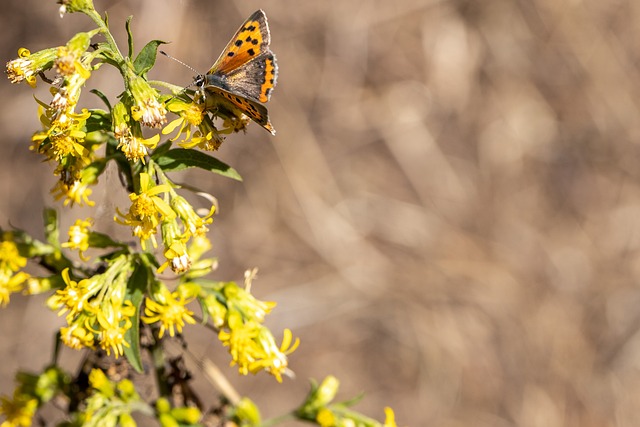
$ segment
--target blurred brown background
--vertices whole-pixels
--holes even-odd
[[[163,49],[205,72],[242,21],[257,8],[266,9],[280,69],[278,84],[268,108],[278,135],[274,138],[254,124],[246,135],[231,136],[217,155],[244,175],[242,184],[191,170],[180,178],[208,189],[219,198],[221,209],[212,230],[215,254],[220,258],[219,279],[241,280],[244,268],[261,268],[253,289],[259,297],[279,302],[268,323],[276,331],[290,326],[303,342],[290,361],[297,378],[279,385],[265,376],[239,378],[227,369],[234,386],[260,403],[265,416],[276,415],[300,402],[309,378],[334,374],[342,380],[341,399],[367,392],[358,409],[381,420],[384,405],[394,407],[399,426],[634,426],[640,417],[640,294],[637,284],[640,273],[640,182],[638,173],[640,126],[640,3],[632,0],[344,1],[283,1],[95,0],[97,10],[107,10],[117,39],[125,46],[123,22],[131,13],[138,48],[152,38],[173,41]],[[28,151],[31,133],[39,127],[30,87],[1,84],[0,217],[2,227],[11,224],[41,236],[41,207],[50,205],[51,167]],[[0,392],[11,392],[14,369],[39,368],[47,363],[58,318],[41,306],[45,298],[14,297],[9,307],[0,312]],[[71,14],[60,20],[53,0],[5,0],[0,18],[0,50],[6,63],[22,45],[34,50],[65,43],[75,32],[92,28],[85,17]],[[127,195],[105,190],[117,187],[117,176],[106,176],[95,193],[101,230],[113,230],[112,211]],[[225,368],[227,356],[214,337],[197,327],[188,329],[187,338],[195,355],[211,358]],[[150,77],[187,85],[192,72],[162,57]],[[122,88],[117,75],[105,69],[95,74],[92,85],[118,93]],[[67,222],[97,211],[75,209],[64,214]],[[199,386],[207,399],[215,395],[206,384]],[[35,93],[46,99],[48,89],[41,84]],[[100,106],[87,92],[85,106]]]

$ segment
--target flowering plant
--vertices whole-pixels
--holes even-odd
[[[68,232],[68,239],[61,243],[57,214],[52,208],[45,211],[45,241],[39,241],[23,231],[0,229],[0,306],[7,306],[13,293],[35,294],[48,293],[47,306],[66,319],[57,336],[57,342],[86,353],[83,367],[75,377],[58,366],[59,346],[54,353],[53,363],[39,374],[19,372],[14,395],[0,397],[0,412],[5,419],[1,426],[30,426],[37,410],[56,396],[66,403],[66,420],[57,425],[135,425],[134,411],[156,418],[162,426],[193,425],[214,425],[209,416],[215,412],[221,425],[266,426],[291,417],[325,426],[379,426],[383,425],[348,408],[352,402],[332,403],[339,382],[331,376],[313,387],[304,403],[284,417],[263,421],[254,402],[226,388],[221,405],[208,408],[200,400],[178,393],[178,386],[187,387],[189,375],[179,359],[169,359],[165,350],[166,336],[177,337],[186,325],[200,323],[215,332],[241,375],[265,372],[280,382],[289,374],[288,357],[300,344],[286,328],[280,344],[263,322],[276,303],[256,299],[250,292],[255,270],[246,272],[243,283],[208,279],[218,262],[205,254],[212,248],[206,235],[216,209],[214,203],[201,214],[180,193],[186,190],[171,179],[170,172],[196,167],[237,180],[240,174],[205,151],[217,150],[227,134],[244,129],[250,121],[242,113],[207,109],[200,91],[187,90],[166,82],[147,80],[147,73],[154,65],[161,40],[150,41],[135,55],[129,20],[127,24],[128,54],[123,56],[111,35],[107,19],[96,12],[91,0],[61,0],[61,14],[79,12],[91,18],[97,28],[74,35],[66,44],[34,52],[21,48],[17,58],[7,63],[7,74],[12,83],[26,82],[34,88],[39,80],[51,85],[51,101],[37,100],[42,129],[33,135],[31,149],[55,165],[54,174],[59,178],[51,193],[66,206],[93,206],[92,189],[110,163],[115,164],[131,204],[124,210],[116,209],[113,220],[129,229],[138,242],[137,248],[94,230],[93,218],[77,219]],[[79,99],[86,81],[105,64],[119,69],[125,87],[114,104],[98,90],[91,91],[105,104],[103,108],[79,108]],[[142,399],[131,376],[116,372],[123,360],[138,374],[154,373],[158,388],[154,403]],[[386,426],[395,426],[393,412],[388,408]],[[39,265],[39,275],[25,270],[28,263]],[[160,275],[170,267],[175,277],[170,280]],[[160,137],[177,131],[176,136],[161,144]],[[145,138],[144,128],[156,131]],[[168,113],[177,117],[167,124]],[[200,316],[195,314],[194,306],[199,305]]]

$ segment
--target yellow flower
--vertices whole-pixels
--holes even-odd
[[[56,111],[57,114],[61,114],[64,112],[72,112],[77,104],[80,97],[82,87],[90,77],[90,71],[83,66],[80,62],[76,61],[74,67],[74,73],[66,77],[61,88],[55,91],[55,94],[50,104],[51,108]]]
[[[276,306],[276,302],[262,301],[257,299],[247,291],[241,288],[233,282],[229,282],[225,286],[223,290],[228,306],[237,308],[245,317],[256,321],[257,322],[262,323],[266,315]]]
[[[167,266],[171,265],[172,271],[177,274],[182,274],[189,270],[191,266],[191,260],[187,252],[186,246],[181,240],[175,240],[164,253],[167,261],[160,266],[157,271],[158,273],[162,273]]]
[[[65,206],[77,204],[81,206],[85,205],[90,206],[94,206],[96,202],[89,200],[89,197],[92,193],[92,189],[89,188],[87,184],[85,184],[81,181],[75,181],[70,185],[66,184],[60,179],[52,189],[51,192],[55,200],[59,200],[64,197],[65,198],[63,205]]]
[[[57,48],[50,48],[31,54],[29,50],[21,47],[18,51],[19,58],[7,62],[6,67],[6,71],[11,83],[18,83],[25,81],[32,87],[36,87],[36,76],[41,72],[51,68],[57,53]]]
[[[140,160],[144,164],[149,149],[154,149],[159,141],[160,136],[157,134],[150,138],[146,139],[141,136],[143,135],[133,135],[131,129],[125,124],[123,124],[114,130],[114,135],[119,141],[118,149],[120,149],[128,160],[134,162]]]
[[[62,271],[61,275],[66,285],[64,289],[57,290],[47,301],[49,308],[53,310],[59,310],[58,315],[60,316],[69,310],[67,317],[69,321],[84,310],[89,298],[99,290],[103,284],[102,281],[102,276],[97,275],[89,279],[84,279],[79,282],[74,281],[70,279],[69,269],[67,268]]]
[[[275,377],[278,382],[282,382],[282,374],[288,375],[291,373],[288,367],[288,362],[287,355],[296,350],[299,345],[299,339],[292,341],[292,334],[289,329],[285,329],[283,335],[283,340],[279,348],[270,332],[266,327],[261,327],[260,334],[258,340],[263,350],[263,357],[251,364],[250,371],[254,373],[263,369]]]
[[[397,427],[397,425],[395,421],[395,415],[393,410],[389,407],[385,407],[384,409],[385,413],[385,421],[383,427]]]
[[[20,292],[23,288],[23,283],[31,276],[24,272],[19,272],[15,274],[9,270],[5,271],[0,271],[0,306],[5,307],[10,301],[10,294]]]
[[[104,304],[97,313],[97,319],[100,328],[98,332],[99,336],[99,345],[109,356],[113,350],[115,358],[124,355],[124,347],[130,347],[129,343],[125,339],[125,333],[132,326],[130,318],[131,310],[123,310],[119,307],[115,307],[107,304]],[[125,305],[133,307],[128,300]]]
[[[332,427],[336,426],[336,418],[334,414],[329,409],[325,408],[321,408],[317,413],[316,420],[321,427]]]
[[[250,365],[262,357],[264,353],[256,341],[260,333],[260,324],[251,321],[243,323],[239,313],[231,313],[229,316],[229,331],[221,330],[218,335],[218,338],[224,346],[229,348],[229,352],[232,358],[231,366],[238,365],[239,373],[246,376],[250,371]]]
[[[141,219],[151,218],[157,220],[165,218],[175,218],[176,214],[166,202],[158,196],[158,194],[165,193],[170,191],[170,187],[166,184],[154,185],[150,177],[147,173],[140,173],[140,194],[133,193],[128,196],[132,202],[130,212],[135,216]]]
[[[92,192],[90,186],[97,184],[99,175],[103,172],[106,162],[94,162],[86,166],[81,164],[85,162],[81,159],[77,159],[76,165],[71,164],[69,170],[62,167],[56,168],[56,173],[60,175],[60,181],[52,188],[51,192],[56,200],[58,200],[64,197],[64,206],[77,204],[80,205],[94,206],[96,203],[88,199]]]
[[[242,117],[237,117],[233,116],[226,118],[223,122],[224,129],[220,132],[225,133],[237,132],[246,130],[247,125],[251,122],[250,118],[244,115],[240,116]]]
[[[129,83],[135,104],[131,109],[131,115],[133,119],[148,127],[159,128],[166,122],[166,110],[163,104],[158,101],[157,96],[157,92],[142,78],[137,76],[133,76]]]
[[[85,124],[91,113],[84,108],[81,113],[75,113],[71,111],[66,111],[54,118],[50,117],[57,112],[53,110],[48,110],[40,115],[40,120],[45,126],[45,130],[34,134],[32,138],[33,143],[33,147],[37,152],[45,154],[49,159],[59,161],[68,156],[73,157],[88,158],[89,150],[85,148],[83,144],[86,134],[84,130]]]
[[[117,148],[121,150],[129,161],[134,161],[141,160],[144,164],[144,159],[147,154],[149,149],[154,149],[160,138],[158,134],[148,139],[143,138],[139,123],[130,124],[130,117],[124,102],[119,102],[113,107],[112,114],[114,136],[119,142]]]
[[[38,407],[38,403],[36,399],[30,396],[20,393],[18,389],[14,393],[13,400],[4,396],[0,397],[0,413],[5,417],[5,421],[0,423],[0,427],[26,427],[31,426],[33,418]]]
[[[0,271],[9,270],[15,272],[26,266],[27,258],[20,256],[17,245],[12,241],[2,241],[0,244]]]
[[[79,255],[82,260],[87,261],[90,257],[85,257],[84,253],[89,247],[90,228],[92,225],[92,220],[89,217],[85,220],[78,219],[69,229],[69,238],[68,242],[62,243],[62,247],[79,250]]]
[[[182,329],[186,323],[195,324],[196,322],[193,316],[193,312],[184,307],[193,300],[191,298],[187,299],[178,292],[171,293],[165,287],[156,300],[146,298],[145,311],[145,316],[141,318],[145,323],[150,324],[160,321],[160,326],[159,337],[161,338],[168,329],[170,336],[174,336],[176,331],[182,334]]]
[[[166,105],[168,110],[173,113],[178,114],[179,118],[172,121],[161,132],[166,135],[171,133],[180,125],[180,129],[177,135],[170,140],[175,141],[181,134],[185,134],[185,140],[189,138],[191,126],[199,126],[205,117],[205,111],[204,104],[192,102],[187,102],[175,97],[169,100]]]
[[[171,198],[171,206],[183,222],[186,234],[193,236],[197,235],[201,236],[206,234],[209,230],[206,225],[213,223],[213,219],[211,218],[215,211],[215,206],[211,207],[208,214],[204,217],[200,217],[194,210],[190,203],[187,200],[180,196],[177,195]]]
[[[78,73],[82,74],[85,68],[80,62],[82,56],[90,46],[91,38],[100,31],[96,29],[90,32],[82,32],[77,34],[64,46],[58,47],[56,54],[55,66],[59,74],[66,77]]]
[[[61,339],[64,344],[73,349],[79,350],[83,348],[94,348],[94,334],[83,326],[81,321],[77,321],[68,327],[62,327],[60,330]]]
[[[94,7],[91,0],[57,0],[60,5],[59,12],[61,19],[65,13],[84,12],[94,11]]]
[[[115,216],[115,221],[123,225],[131,226],[133,235],[140,238],[143,249],[147,239],[152,238],[154,247],[156,246],[154,235],[161,220],[175,218],[176,214],[165,201],[158,196],[159,194],[169,192],[171,187],[165,184],[154,186],[148,173],[140,173],[140,194],[131,193],[129,197],[132,203],[127,214],[124,214],[117,209],[117,214],[121,217]]]
[[[220,146],[224,139],[223,137],[213,124],[210,117],[206,114],[205,104],[193,101],[187,102],[177,98],[173,98],[167,102],[167,109],[172,112],[181,116],[169,123],[161,132],[166,135],[172,133],[175,129],[179,128],[177,135],[170,140],[176,141],[182,134],[185,137],[178,144],[184,148],[193,148],[197,146],[208,151],[214,151]],[[192,127],[198,128],[192,134]]]
[[[27,280],[26,285],[24,292],[27,295],[34,295],[46,292],[53,288],[57,288],[63,281],[60,276],[53,276],[49,277],[31,277]]]
[[[218,149],[224,141],[224,137],[220,133],[212,124],[208,118],[202,122],[198,128],[198,130],[194,132],[190,141],[183,141],[178,144],[182,147],[190,149],[196,147],[200,148],[207,151],[214,151]]]

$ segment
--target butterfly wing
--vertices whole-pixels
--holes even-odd
[[[270,122],[267,109],[259,103],[232,93],[226,91],[215,86],[206,86],[205,90],[208,96],[207,100],[214,106],[211,108],[216,108],[214,104],[221,104],[228,110],[229,104],[234,107],[274,135],[276,132]]]
[[[270,34],[265,13],[261,9],[252,14],[238,30],[209,71],[207,74],[217,74],[227,75],[232,71],[245,64],[263,52],[269,52]]]
[[[216,99],[213,103],[226,102],[232,106],[231,110],[238,110],[243,113],[273,134],[275,130],[269,121],[267,110],[260,102],[268,102],[277,80],[277,65],[275,56],[269,48],[270,36],[266,15],[261,9],[252,14],[238,30],[204,78],[203,86],[208,95]]]
[[[222,75],[218,73],[208,74],[205,77],[205,86],[216,86],[224,90],[241,95],[246,98],[256,102],[268,102],[277,80],[277,65],[275,56],[272,52],[268,51],[260,54],[248,62],[236,68],[226,75]]]

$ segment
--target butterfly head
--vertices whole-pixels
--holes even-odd
[[[206,76],[203,74],[197,74],[193,79],[193,83],[189,86],[194,86],[198,88],[199,90],[203,90],[206,82]]]

